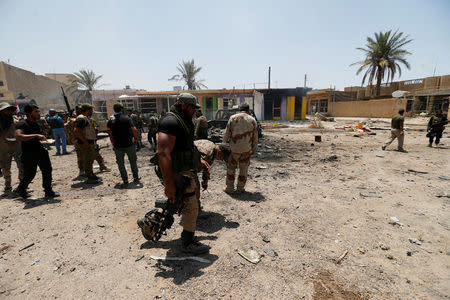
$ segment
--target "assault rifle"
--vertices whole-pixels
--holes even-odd
[[[190,185],[191,179],[188,175],[182,175],[180,183],[176,187],[176,198],[174,204],[170,199],[164,200],[155,200],[155,208],[146,213],[144,217],[137,220],[137,224],[141,229],[143,236],[148,240],[156,242],[160,239],[163,234],[165,234],[167,229],[170,229],[174,222],[174,216],[177,212],[179,216],[184,207],[186,197],[191,195],[184,194],[184,190]]]
[[[67,108],[69,117],[71,117],[74,110],[72,109],[71,108],[66,95],[62,86],[60,86],[60,87],[62,91],[63,96],[65,103],[65,104]]]

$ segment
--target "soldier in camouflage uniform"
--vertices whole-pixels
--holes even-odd
[[[227,124],[223,139],[223,143],[229,143],[232,152],[227,164],[226,188],[223,190],[227,193],[234,193],[235,172],[239,164],[239,174],[236,192],[245,192],[245,186],[247,179],[247,174],[251,156],[255,153],[258,143],[258,134],[256,121],[249,113],[249,106],[246,102],[239,106],[240,113],[231,116]]]
[[[23,169],[20,158],[20,143],[15,140],[15,125],[16,123],[13,116],[16,110],[16,106],[10,105],[6,102],[2,102],[0,105],[0,170],[2,171],[5,182],[4,191],[6,193],[12,192],[11,164],[13,157],[16,162],[19,172],[19,180],[23,180]]]
[[[442,136],[442,134],[445,128],[445,126],[448,122],[447,117],[443,115],[441,110],[437,110],[436,115],[431,117],[428,123],[427,130],[427,136],[429,139],[429,143],[428,147],[432,147],[433,140],[435,137],[435,144],[438,145]]]
[[[196,121],[194,134],[196,140],[203,139],[207,139],[208,137],[208,122],[206,117],[204,116],[203,115],[201,109],[198,109],[196,112],[196,117],[197,117]]]

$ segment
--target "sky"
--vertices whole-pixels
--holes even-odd
[[[367,37],[381,31],[400,30],[414,40],[405,48],[413,54],[407,57],[412,69],[402,68],[402,76],[393,80],[406,80],[450,73],[450,0],[391,0],[387,1],[343,0],[339,1],[265,0],[250,1],[240,0],[171,1],[135,0],[122,1],[79,0],[75,1],[47,0],[0,0],[0,60],[38,74],[51,73],[73,73],[85,68],[103,76],[98,89],[121,89],[128,85],[134,88],[153,91],[172,90],[174,86],[183,84],[167,80],[178,73],[176,66],[184,60],[194,59],[196,65],[202,67],[198,77],[211,89],[267,87],[268,67],[271,67],[271,88],[303,87],[305,74],[307,74],[307,86],[317,89],[335,87],[340,90],[347,86],[360,86],[362,76],[356,76],[357,67],[349,65],[364,58],[356,48],[365,46]]]

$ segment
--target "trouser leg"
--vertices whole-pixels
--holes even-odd
[[[0,168],[3,174],[3,175],[5,182],[5,190],[10,189],[12,181],[11,176],[11,163],[13,155],[13,153],[9,152],[0,152]]]
[[[56,153],[59,154],[61,153],[61,145],[60,138],[61,140],[60,132],[56,130],[51,131],[53,132],[53,136],[55,140]]]
[[[52,190],[52,167],[48,151],[44,150],[42,150],[39,156],[38,165],[41,171],[42,175],[42,185],[45,192],[48,192]]]
[[[28,187],[28,186],[32,181],[36,175],[37,167],[38,160],[35,153],[31,153],[23,152],[22,155],[22,162],[24,170],[24,172],[23,179],[21,180],[17,189],[20,192],[25,192]]]
[[[87,177],[92,177],[94,176],[93,171],[93,164],[95,157],[95,148],[94,144],[89,144],[87,148],[85,148],[81,147],[82,156],[83,162],[83,168],[85,173]]]
[[[133,176],[134,179],[137,180],[139,179],[137,163],[137,159],[136,150],[134,146],[133,146],[126,148],[126,152],[131,168]]]
[[[191,174],[190,177],[191,177],[190,182],[188,187],[184,189],[184,194],[192,194],[184,199],[184,206],[182,212],[182,222],[183,230],[190,232],[195,232],[198,213],[199,210],[197,196],[196,198],[195,191],[199,188],[196,184],[194,177],[195,174]]]
[[[83,157],[80,145],[77,143],[75,143],[75,149],[77,157],[77,163],[80,173],[83,172],[84,172]]]
[[[440,139],[442,136],[442,131],[438,132],[436,134],[435,144],[438,145],[440,143]]]
[[[124,183],[128,183],[128,177],[124,162],[125,151],[124,148],[114,148],[114,150],[116,158],[116,162],[118,166],[119,170],[122,180]],[[130,146],[133,147],[135,146]]]
[[[95,159],[98,163],[100,167],[101,171],[103,169],[106,169],[106,165],[105,164],[104,159],[99,151],[99,150],[96,149],[95,152]]]
[[[62,151],[63,153],[67,153],[67,141],[64,129],[61,130],[62,147]]]
[[[429,139],[429,145],[432,145],[434,139],[434,135],[432,134],[430,134]]]
[[[13,155],[18,169],[18,177],[19,181],[23,179],[24,174],[23,170],[23,166],[21,158],[22,152],[20,146],[19,149],[15,151]]]
[[[239,159],[240,155],[239,153],[232,153],[229,158],[228,162],[227,163],[227,167],[226,186],[227,190],[231,191],[235,189],[234,188],[235,174]]]
[[[404,139],[404,131],[400,133],[400,131],[398,131],[397,134],[398,145],[398,149],[403,149]]]
[[[239,164],[239,173],[237,185],[237,190],[244,190],[244,189],[247,179],[248,168],[250,164],[250,155],[248,154],[244,154],[240,157]]]
[[[396,133],[395,135],[394,130],[391,130],[391,135],[389,139],[385,141],[384,145],[382,146],[385,147],[386,147],[392,143],[395,139],[396,137]]]

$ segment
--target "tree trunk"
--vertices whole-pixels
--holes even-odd
[[[383,70],[379,70],[379,72],[377,74],[376,92],[376,96],[380,96],[381,86],[382,79],[384,74],[383,75],[384,71]]]

